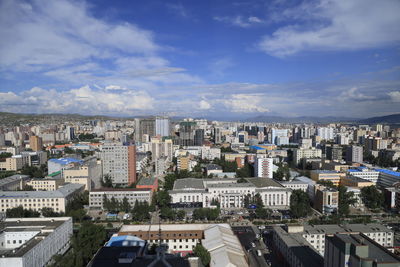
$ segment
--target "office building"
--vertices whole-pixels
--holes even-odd
[[[219,144],[222,143],[221,132],[221,128],[217,127],[216,126],[213,130],[214,142],[215,144]]]
[[[43,145],[42,138],[37,136],[30,136],[29,141],[30,148],[34,151],[41,151],[43,147]]]
[[[184,121],[179,123],[179,137],[177,141],[177,144],[181,146],[192,146],[194,145],[195,135],[196,126],[196,122],[190,121]],[[199,138],[199,135],[196,136]]]
[[[61,158],[55,159],[56,158],[48,160],[47,165],[48,163],[48,173],[50,174],[62,171],[62,170],[74,167],[76,165],[84,164],[83,163],[83,161],[78,159],[72,158]]]
[[[395,184],[400,182],[400,172],[396,172],[391,170],[383,169],[377,169],[375,170],[379,172],[379,174],[377,182],[377,186],[378,186],[381,188],[393,187]]]
[[[321,149],[311,148],[299,148],[293,150],[293,160],[296,165],[302,162],[302,160],[306,159],[310,159],[321,158],[322,154],[322,153]]]
[[[257,157],[254,164],[254,176],[257,177],[269,178],[273,178],[273,160],[272,158],[262,157]]]
[[[194,142],[194,146],[203,146],[204,140],[204,129],[196,129],[195,131]]]
[[[170,121],[168,117],[156,117],[155,122],[155,135],[160,136],[170,136]]]
[[[332,188],[316,184],[315,187],[314,208],[323,213],[324,214],[331,214],[337,211],[339,202],[339,193],[337,189]]]
[[[0,225],[0,266],[19,267],[38,267],[47,266],[54,255],[59,254],[64,254],[68,249],[70,245],[70,239],[73,233],[72,217],[56,217],[54,218],[8,218],[2,221]]]
[[[359,146],[354,146],[354,145],[352,146],[348,146],[346,152],[346,160],[347,162],[351,162],[362,163],[363,161],[363,147]]]
[[[130,185],[136,182],[136,145],[113,143],[104,143],[100,148],[100,158],[102,162],[102,166],[103,176],[108,175],[111,177],[113,185]]]

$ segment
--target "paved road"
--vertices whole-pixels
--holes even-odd
[[[254,231],[253,227],[249,226],[241,226],[239,227],[232,227],[232,229],[239,239],[248,256],[249,260],[249,265],[252,267],[268,267],[268,265],[265,258],[265,254],[267,251],[264,243],[256,239],[256,234]],[[257,252],[259,250],[262,252],[263,256],[258,256]],[[255,247],[252,246],[252,243],[254,243]]]

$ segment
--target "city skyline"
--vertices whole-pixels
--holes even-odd
[[[39,1],[1,1],[0,6],[0,36],[3,40],[0,46],[0,111],[24,113],[70,113],[133,116],[165,113],[172,116],[181,114],[198,117],[226,114],[243,118],[261,115],[274,116],[340,116],[354,118],[363,118],[398,113],[400,101],[400,46],[400,2],[353,1],[349,4],[338,1],[236,1],[204,1],[200,3],[151,1],[145,4],[122,1],[87,1],[83,2],[63,0],[55,2]]]

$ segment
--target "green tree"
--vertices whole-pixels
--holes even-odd
[[[384,201],[384,197],[383,193],[378,190],[375,185],[372,185],[367,187],[363,187],[361,190],[361,198],[366,207],[373,210],[377,209],[381,209],[383,206]]]
[[[102,179],[101,182],[101,186],[107,188],[112,188],[113,186],[112,179],[110,175],[109,174],[105,174]]]
[[[262,219],[266,219],[270,216],[271,212],[270,210],[265,208],[257,207],[255,211],[255,213],[257,217],[257,218]]]
[[[46,207],[45,207],[41,209],[41,212],[42,216],[47,217],[56,217],[63,216],[63,214],[61,213],[55,212],[52,208]]]
[[[183,210],[178,210],[176,213],[176,218],[179,220],[184,220],[186,216],[186,212]]]
[[[193,250],[195,256],[199,257],[201,261],[204,266],[209,266],[211,259],[210,253],[200,244],[197,244]]]
[[[128,213],[131,209],[131,205],[130,205],[128,200],[126,196],[125,196],[122,201],[120,207],[120,209],[126,213]]]
[[[40,213],[36,211],[29,209],[25,209],[21,206],[15,208],[9,209],[6,212],[6,217],[11,218],[22,218],[39,217],[40,215]]]
[[[168,174],[167,174],[164,179],[164,190],[172,190],[174,185],[174,181],[175,182],[177,178],[175,174],[170,174],[172,173]]]
[[[163,219],[175,220],[176,216],[176,214],[173,209],[172,209],[167,206],[163,206],[162,208],[161,206],[160,213],[160,217]]]
[[[354,196],[354,192],[347,192],[347,188],[344,186],[341,185],[338,187],[339,195],[338,212],[339,216],[345,216],[349,215],[350,209],[349,210],[350,205],[354,205],[357,201],[357,200]]]
[[[300,190],[293,190],[290,199],[290,210],[293,216],[296,218],[304,217],[310,214],[311,214],[311,210],[310,201],[308,195],[304,191]]]
[[[236,170],[236,175],[239,179],[240,178],[252,177],[253,169],[253,167],[248,163],[247,163],[241,168]]]
[[[168,192],[164,190],[157,192],[156,197],[156,204],[160,207],[165,207],[169,205],[171,201],[171,198]]]

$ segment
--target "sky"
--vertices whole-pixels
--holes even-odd
[[[97,0],[89,1],[59,0],[55,1],[39,0],[27,1],[1,0],[0,8],[0,111],[26,113],[75,113],[91,115],[131,116],[146,115],[166,115],[175,116],[249,118],[260,115],[273,116],[339,116],[362,118],[400,113],[400,0],[311,0],[307,1],[287,0],[252,1],[218,0],[157,1]]]

